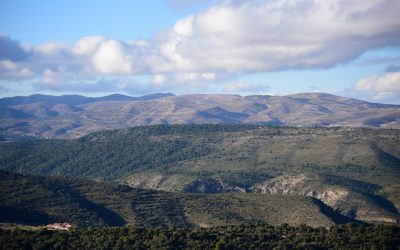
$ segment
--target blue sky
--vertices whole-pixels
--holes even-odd
[[[397,16],[400,11],[400,1],[390,0],[357,1],[353,0],[310,1],[211,0],[207,1],[189,0],[108,1],[104,0],[70,1],[38,1],[2,0],[0,6],[0,96],[28,95],[38,93],[59,95],[72,93],[94,96],[116,93],[139,95],[157,92],[172,92],[178,94],[194,93],[261,94],[283,95],[301,92],[323,92],[362,99],[374,102],[400,103],[400,21]]]
[[[38,1],[16,0],[6,0],[0,2],[0,28],[1,32],[5,33],[23,42],[31,44],[38,44],[53,41],[62,41],[73,42],[84,36],[93,35],[101,35],[111,37],[120,40],[127,40],[146,39],[152,36],[156,32],[162,29],[170,27],[179,19],[189,14],[193,11],[198,11],[205,8],[209,2],[205,1],[196,3],[189,6],[184,5],[180,8],[171,2],[159,0],[134,1],[130,0],[119,0],[115,1],[105,0],[88,0],[82,1],[74,0],[64,1],[66,0],[56,1],[48,0]]]

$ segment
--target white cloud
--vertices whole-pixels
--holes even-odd
[[[187,36],[191,35],[193,32],[193,16],[189,16],[180,20],[174,25],[173,29],[176,33],[180,35]]]
[[[65,44],[61,43],[48,43],[39,45],[33,47],[33,49],[36,54],[40,54],[44,56],[48,56],[50,57],[55,56],[59,56],[64,51],[69,49],[69,46]]]
[[[397,16],[400,9],[400,2],[389,0],[360,1],[352,0],[344,1],[340,0],[326,1],[296,1],[290,0],[268,1],[255,1],[228,1],[213,7],[204,13],[177,22],[168,39],[160,46],[167,46],[168,50],[161,50],[162,54],[176,63],[177,70],[190,71],[214,71],[237,72],[249,71],[253,72],[278,70],[294,68],[315,68],[332,66],[355,58],[367,50],[392,45],[397,47],[400,43],[400,20]]]
[[[0,63],[0,74],[1,78],[8,79],[17,80],[21,80],[35,76],[35,73],[31,71],[31,70],[18,63],[13,62],[9,60],[1,60]]]
[[[153,83],[157,85],[163,85],[165,83],[166,79],[167,78],[163,75],[161,74],[157,74],[155,75],[154,75],[153,79]]]
[[[202,82],[211,82],[215,80],[216,80],[217,76],[215,73],[205,72],[207,73],[201,73],[192,72],[188,73],[182,73],[174,74],[173,81],[179,83],[197,82],[201,81]]]
[[[43,84],[49,87],[60,85],[62,85],[71,80],[74,79],[74,75],[70,72],[61,67],[56,68],[58,69],[54,69],[46,68],[42,73],[42,80],[41,80]]]
[[[96,71],[101,74],[119,74],[117,75],[132,74],[133,72],[133,57],[127,53],[126,49],[124,48],[122,44],[117,41],[113,40],[109,40],[100,44],[95,54],[93,55],[92,60],[93,65]]]
[[[82,38],[73,44],[55,43],[48,43],[30,47],[25,60],[13,61],[6,59],[0,61],[0,78],[12,78],[19,79],[36,77],[40,77],[44,83],[51,83],[60,82],[74,78],[89,79],[99,76],[116,75],[130,75],[134,74],[135,67],[140,64],[141,58],[135,59],[135,55],[146,47],[143,42],[123,42],[100,36],[91,36]],[[19,50],[18,53],[22,54]]]
[[[107,40],[105,37],[101,36],[87,36],[89,37],[84,37],[75,43],[72,49],[72,52],[77,55],[93,55],[97,50],[100,44],[106,41]]]
[[[50,43],[34,46],[24,46],[6,36],[0,36],[0,77],[9,79],[40,78],[45,83],[61,83],[65,81],[89,80],[101,76],[130,76],[138,74],[153,75],[153,81],[148,81],[155,86],[165,85],[164,83],[198,87],[202,84],[217,84],[220,77],[233,76],[249,72],[265,72],[292,69],[302,69],[330,67],[356,58],[366,51],[389,46],[400,47],[400,0],[372,0],[368,1],[350,0],[272,0],[268,1],[252,0],[243,1],[233,0],[225,0],[203,12],[180,19],[169,29],[157,33],[153,38],[146,41],[120,41],[102,36],[94,36],[84,37],[72,44],[58,43]]]
[[[400,72],[391,72],[381,75],[376,75],[361,79],[355,84],[355,88],[357,91],[368,92],[400,92]]]
[[[354,87],[353,87],[355,91],[369,96],[374,100],[380,101],[384,100],[386,101],[391,100],[399,102],[400,100],[400,72],[390,72],[380,75],[375,75],[364,78],[355,83]]]

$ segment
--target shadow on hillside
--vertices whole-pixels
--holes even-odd
[[[48,224],[56,221],[53,218],[47,214],[32,210],[33,209],[26,209],[13,207],[9,207],[1,206],[0,209],[0,222],[3,223],[13,223],[20,224],[35,225],[35,226],[39,225]]]
[[[75,201],[79,203],[81,208],[84,208],[94,213],[100,218],[109,226],[124,226],[126,223],[124,219],[117,213],[101,205],[95,203],[89,200],[77,192],[70,190],[71,198],[75,200]]]
[[[376,195],[368,194],[367,195],[369,199],[370,199],[376,204],[388,211],[394,214],[399,214],[398,210],[397,209],[393,203],[384,197]]]
[[[328,217],[336,224],[356,223],[361,224],[367,224],[367,223],[345,216],[334,210],[321,201],[315,198],[313,198],[313,202],[320,207],[320,211],[325,215]]]

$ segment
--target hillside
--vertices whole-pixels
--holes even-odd
[[[272,225],[278,225],[285,223],[292,225],[306,224],[312,226],[327,226],[352,220],[339,215],[314,199],[295,195],[288,196],[255,194],[219,194],[215,195],[172,193],[137,189],[126,186],[107,183],[56,178],[26,176],[0,171],[0,223],[16,223],[28,225],[42,225],[55,222],[67,222],[77,226],[121,226],[125,225],[146,226],[160,226],[164,227],[173,226],[182,228],[220,226],[224,225],[264,223]]]
[[[249,96],[205,94],[175,96],[169,93],[148,95],[141,97],[131,97],[119,95],[113,95],[105,97],[91,98],[80,96],[63,96],[57,97],[36,95],[28,97],[14,97],[0,99],[0,136],[11,138],[18,136],[32,136],[46,138],[74,138],[100,130],[117,129],[143,125],[162,124],[208,124],[212,123],[237,124],[241,123],[267,125],[308,126],[339,126],[364,127],[400,128],[400,106],[392,105],[378,104],[321,93],[309,93],[284,96]]]
[[[0,143],[0,167],[5,170],[26,174],[75,177],[107,181],[116,181],[138,188],[191,193],[261,192],[276,195],[292,194],[312,197],[347,217],[370,222],[398,223],[399,219],[399,195],[396,188],[400,179],[400,129],[333,128],[262,127],[250,125],[159,125],[111,131],[98,132],[73,140],[40,140]]]
[[[379,187],[366,182],[362,182],[347,178],[328,175],[306,175],[302,174],[297,176],[283,175],[258,184],[252,187],[253,191],[269,194],[293,194],[314,197],[335,210],[348,217],[371,223],[372,222],[399,223],[400,219],[399,210],[392,204],[396,202],[395,198],[400,196],[394,195],[388,198],[393,198],[393,203],[384,198],[386,194],[375,194]]]

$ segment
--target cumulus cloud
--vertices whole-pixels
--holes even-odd
[[[5,35],[0,34],[0,59],[1,61],[6,60],[15,62],[16,61],[20,61],[25,59],[29,56],[29,52],[28,48],[24,48],[18,41],[14,40],[9,37]]]
[[[153,76],[151,84],[153,84],[153,87],[156,87],[158,91],[166,91],[178,93],[193,92],[209,92],[209,90],[215,88],[215,84],[216,85],[220,84],[221,79],[227,80],[226,76],[218,76],[214,73],[207,72],[203,73],[189,72],[191,73],[185,73],[163,74],[156,74]]]
[[[11,79],[23,79],[37,77],[41,78],[44,84],[60,84],[72,79],[78,79],[87,80],[98,76],[119,75],[132,75],[138,72],[144,72],[141,51],[144,45],[138,41],[136,42],[124,42],[101,36],[91,36],[82,38],[73,44],[59,43],[48,43],[30,47],[27,49],[20,46],[15,54],[8,50],[11,47],[17,47],[19,44],[10,38],[3,39],[9,43],[14,42],[13,46],[10,45],[4,46],[5,43],[0,42],[0,77]],[[2,52],[7,50],[7,53]]]
[[[207,11],[198,15],[181,20],[173,28],[171,38],[162,45],[168,45],[168,49],[164,55],[174,62],[179,69],[195,71],[220,71],[237,72],[248,71],[253,72],[292,69],[329,67],[355,58],[370,49],[388,46],[398,46],[400,42],[400,19],[396,17],[400,9],[400,2],[387,0],[361,1],[317,1],[294,1],[290,0],[270,1],[256,1],[229,1],[213,7]]]
[[[233,76],[248,72],[266,72],[293,69],[305,69],[330,67],[353,59],[367,51],[383,47],[400,45],[400,20],[398,16],[400,9],[400,0],[372,0],[368,1],[350,0],[331,0],[327,1],[315,0],[306,1],[298,0],[273,0],[269,1],[251,0],[242,1],[234,0],[224,0],[200,13],[183,18],[170,28],[159,32],[151,39],[144,41],[121,41],[102,36],[94,36],[84,37],[72,44],[54,43],[25,47],[18,42],[6,36],[0,36],[0,77],[10,79],[19,79],[38,78],[45,84],[52,86],[70,81],[78,82],[93,79],[100,76],[127,76],[145,74],[155,76],[150,83],[156,86],[163,86],[167,83],[184,85],[215,84],[221,76],[229,75]],[[171,1],[179,4],[183,1]]]
[[[373,99],[379,101],[385,100],[400,101],[400,71],[395,72],[388,72],[384,74],[380,75],[375,75],[364,78],[359,80],[354,86],[355,91],[369,96]]]
[[[31,71],[28,67],[26,67],[23,65],[13,62],[9,60],[1,60],[0,63],[0,74],[1,78],[6,79],[18,80],[22,80],[35,76],[35,73]]]

